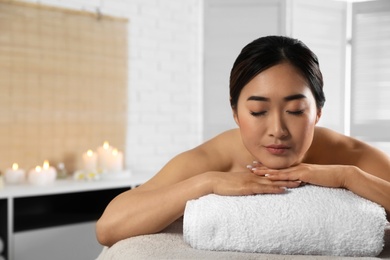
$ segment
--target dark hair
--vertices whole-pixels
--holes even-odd
[[[317,108],[322,108],[325,102],[325,96],[323,90],[323,80],[317,57],[304,43],[298,40],[283,36],[265,36],[257,39],[245,46],[237,58],[232,68],[230,76],[230,103],[232,108],[236,109],[239,96],[245,85],[261,72],[273,66],[284,62],[288,62],[297,68],[307,80],[311,90],[315,98]]]

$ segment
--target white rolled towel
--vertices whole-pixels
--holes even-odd
[[[270,194],[247,196],[221,196],[212,194],[187,202],[184,214],[183,230],[184,240],[194,248],[207,250],[253,252],[277,254],[298,254],[348,256],[376,256],[382,251],[384,244],[384,236],[385,226],[387,222],[384,208],[347,190],[306,185],[302,187],[288,190],[283,194]]]

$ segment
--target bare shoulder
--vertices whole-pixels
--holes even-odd
[[[321,127],[316,127],[312,144],[308,152],[307,157],[307,161],[311,163],[328,164],[351,164],[352,154],[357,152],[361,148],[359,147],[365,145],[360,141],[337,132],[327,128]]]
[[[345,135],[330,129],[323,127],[316,127],[315,130],[313,142],[313,145],[320,145],[324,147],[335,148],[341,148],[352,149],[357,148],[361,145],[364,145],[364,143],[354,138]]]
[[[238,155],[243,153],[245,149],[242,142],[240,133],[239,129],[233,129],[223,132],[220,134],[187,152],[189,153],[203,159],[206,163],[208,169],[218,171],[229,171]]]
[[[308,152],[307,160],[312,163],[329,164],[338,164],[362,166],[368,164],[378,164],[389,165],[389,157],[383,152],[367,143],[354,138],[323,127],[316,127],[313,142]]]
[[[225,131],[211,139],[207,141],[198,147],[198,148],[203,149],[206,151],[210,150],[210,151],[214,152],[216,151],[222,155],[225,155],[230,154],[231,151],[226,151],[226,148],[230,148],[227,150],[231,150],[231,148],[236,147],[236,149],[238,144],[242,144],[240,133],[238,127],[237,129],[233,129]]]
[[[148,182],[141,186],[142,189],[149,189],[173,184],[192,177],[196,175],[210,171],[229,171],[233,164],[235,156],[243,145],[241,139],[240,134],[238,129],[233,129],[224,132],[203,143],[192,149],[182,152],[173,158]]]
[[[218,171],[240,171],[246,169],[246,165],[250,164],[254,159],[242,142],[240,130],[237,128],[222,133],[214,138],[203,144],[200,148],[211,157],[214,157],[209,153],[217,154]]]
[[[326,141],[330,141],[334,142],[339,141],[344,141],[344,140],[347,136],[335,131],[328,128],[322,127],[317,126],[315,129],[314,141],[322,141],[320,140]]]

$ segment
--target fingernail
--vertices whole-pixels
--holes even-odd
[[[253,166],[251,165],[247,165],[246,168],[251,169],[253,169]]]
[[[271,175],[270,174],[266,174],[263,176],[267,177]]]
[[[253,161],[253,164],[259,164],[259,162],[257,161]]]

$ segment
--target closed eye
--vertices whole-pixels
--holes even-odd
[[[252,110],[250,113],[251,115],[256,117],[260,116],[264,116],[267,112],[267,111],[253,112]]]
[[[298,110],[296,111],[287,111],[288,114],[295,115],[302,115],[304,112],[304,110]]]

